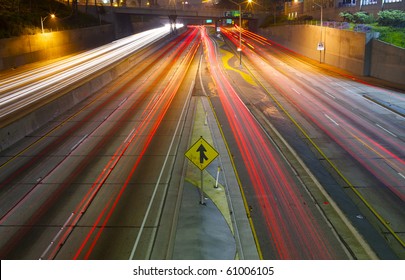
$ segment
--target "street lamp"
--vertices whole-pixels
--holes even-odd
[[[228,0],[231,2],[236,5],[238,5],[239,9],[239,46],[236,50],[240,52],[240,67],[242,67],[242,26],[242,22],[241,18],[242,14],[241,9],[241,4],[243,3],[237,3],[231,0]],[[249,0],[246,2],[250,3],[254,0]]]
[[[320,42],[318,44],[318,48],[317,48],[320,52],[320,63],[322,63],[322,58],[321,60],[322,55],[321,54],[324,49],[323,36],[323,5],[319,4],[314,1],[312,2],[319,7],[320,7],[321,17],[320,37]]]
[[[42,33],[44,33],[44,29],[43,24],[46,19],[50,16],[51,18],[55,18],[55,14],[49,14],[49,15],[43,18],[42,16],[41,19],[41,25]]]
[[[321,28],[323,25],[323,5],[319,4],[314,1],[312,2],[319,7],[320,7],[321,15]]]

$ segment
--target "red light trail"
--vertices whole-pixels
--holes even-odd
[[[363,195],[370,196],[369,191],[375,192],[375,196],[383,195],[388,207],[392,207],[394,212],[403,207],[405,200],[404,182],[405,178],[405,162],[403,158],[403,142],[398,135],[402,135],[404,131],[389,121],[381,119],[366,106],[363,96],[364,92],[371,91],[383,91],[387,96],[391,94],[388,90],[371,85],[344,73],[340,75],[350,80],[343,80],[335,73],[326,75],[321,71],[301,61],[298,69],[297,60],[290,57],[287,53],[292,53],[300,59],[301,56],[278,45],[274,48],[263,47],[263,38],[245,30],[243,34],[244,38],[257,48],[253,49],[244,48],[244,53],[252,64],[258,67],[265,73],[272,73],[262,75],[282,97],[295,107],[300,115],[311,122],[352,157],[358,163],[374,177],[378,179],[377,185],[370,188],[358,188],[349,181],[357,178],[348,179],[315,143],[295,120],[292,120],[345,182],[382,224],[404,248],[405,243],[396,232],[400,228],[400,224],[390,226],[394,223],[389,214],[380,215],[387,211],[381,208],[381,202],[376,201],[377,205],[373,205],[365,199]],[[231,34],[237,34],[225,29],[224,33],[237,47],[237,42]],[[272,97],[280,107],[279,97]],[[403,101],[403,95],[397,95],[399,102]],[[282,108],[291,119],[291,115]],[[300,70],[302,74],[295,74]]]
[[[281,157],[260,126],[240,99],[220,67],[218,63],[213,44],[204,31],[203,38],[212,75],[216,84],[219,97],[246,167],[260,207],[260,211],[265,218],[267,225],[268,238],[273,247],[272,255],[280,259],[334,259],[334,250],[323,235],[318,223],[312,218],[312,214],[300,198],[302,187],[293,177],[291,170],[289,170]]]

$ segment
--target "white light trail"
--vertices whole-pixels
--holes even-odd
[[[103,46],[54,63],[34,70],[28,71],[12,77],[4,79],[0,81],[0,118],[27,107],[32,103],[48,97],[52,95],[56,92],[81,80],[128,56],[143,47],[162,38],[170,33],[170,27],[167,26],[159,28],[153,29],[124,38]]]

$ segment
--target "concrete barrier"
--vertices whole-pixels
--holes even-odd
[[[0,151],[4,150],[23,138],[44,126],[56,117],[70,109],[98,91],[99,90],[132,68],[136,66],[140,59],[141,59],[139,53],[136,53],[124,59],[100,73],[96,76],[90,77],[84,81],[70,88],[65,90],[59,94],[60,97],[28,114],[8,125],[0,129]],[[164,40],[170,40],[171,36],[167,36]]]
[[[37,130],[48,123],[61,114],[72,108],[84,100],[119,76],[129,68],[127,68],[133,66],[130,62],[128,58],[120,64],[112,68],[98,76],[81,84],[74,88],[62,92],[60,97],[28,114],[6,126],[0,129],[0,151],[4,150],[23,138]]]
[[[372,40],[371,68],[370,75],[377,78],[387,81],[400,84],[405,85],[405,49],[396,47],[383,42],[376,40]]]
[[[270,27],[265,29],[260,29],[259,33],[264,36],[280,44],[293,51],[310,58],[326,64],[334,66],[359,76],[369,76],[381,79],[385,81],[394,83],[401,86],[405,86],[405,49],[400,48],[383,43],[373,38],[373,34],[369,33],[356,32],[332,28],[308,25],[286,25]],[[317,46],[319,42],[324,42],[324,51],[317,50]]]
[[[39,61],[52,59],[68,55],[72,53],[87,49],[96,47],[110,42],[114,40],[114,27],[110,24],[93,27],[72,30],[53,32],[48,32],[43,34],[27,35],[18,37],[2,39],[0,41],[0,70],[4,70]]]
[[[272,27],[259,30],[262,35],[300,54],[323,63],[329,64],[351,72],[358,75],[364,75],[365,48],[366,38],[364,33],[354,32],[324,27],[309,25],[286,25]],[[319,42],[323,42],[324,50],[320,52],[317,48]]]

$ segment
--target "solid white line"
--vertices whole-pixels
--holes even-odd
[[[379,103],[369,99],[368,97],[367,99],[367,94],[363,94],[362,96],[364,99],[365,100],[371,104],[373,104],[380,107],[381,108],[393,114],[397,117],[401,118],[405,118],[405,117],[404,117],[394,110],[391,110],[380,104]],[[370,98],[372,98],[371,96]]]
[[[89,135],[87,134],[79,140],[71,149],[71,151],[75,150],[87,137]]]
[[[155,197],[157,192],[157,190],[164,172],[169,156],[171,150],[183,117],[183,115],[187,106],[187,102],[185,102],[185,103],[180,116],[169,147],[161,170],[156,184],[152,195],[146,212],[138,233],[137,237],[135,241],[130,255],[129,260],[132,260],[134,256],[136,250],[141,236],[144,228]],[[194,87],[195,81],[193,80],[189,91],[189,95],[190,95]]]
[[[74,214],[75,213],[71,213],[71,214],[64,224],[63,225],[55,236],[50,243],[39,259],[42,260],[48,252],[62,232],[70,221]]]
[[[127,100],[129,98],[128,97],[124,98],[119,104],[118,107],[122,106]]]
[[[404,180],[405,178],[405,177],[402,173],[398,172],[398,176],[399,174]]]
[[[326,117],[336,125],[339,126],[339,124],[329,116],[326,114],[324,114],[325,116]]]
[[[376,126],[377,126],[385,131],[395,137],[397,137],[397,135],[386,129],[377,123],[376,122]]]
[[[293,88],[290,88],[298,94],[300,95],[302,94],[295,89]]]
[[[133,137],[132,136],[135,130],[135,128],[132,129],[132,130],[126,138],[124,142],[124,143],[128,142],[129,139]]]
[[[323,92],[332,98],[335,99],[337,98],[333,95],[325,91]]]
[[[201,67],[199,67],[199,76],[200,84],[205,96],[208,96],[206,91],[205,90],[202,80]],[[201,55],[200,58],[200,62],[199,62],[201,66],[201,60],[202,62],[203,55]]]

